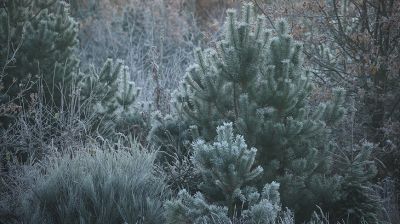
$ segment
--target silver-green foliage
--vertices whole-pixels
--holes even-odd
[[[265,185],[263,190],[260,194],[256,188],[248,186],[253,180],[264,171],[260,166],[254,167],[256,151],[254,148],[248,149],[246,144],[242,136],[238,135],[234,138],[232,123],[217,127],[217,138],[216,142],[212,144],[208,144],[201,140],[199,140],[193,144],[194,152],[192,159],[195,167],[202,177],[202,182],[200,186],[201,193],[197,192],[195,196],[191,196],[186,190],[181,190],[178,195],[177,199],[166,202],[166,218],[168,223],[232,223],[237,220],[243,223],[277,223],[281,208],[279,191],[279,184],[275,182]]]
[[[253,12],[254,8],[251,4],[244,4],[241,17],[237,18],[235,11],[230,10],[225,24],[224,37],[215,48],[196,51],[197,63],[189,68],[181,87],[176,93],[176,107],[181,120],[197,127],[199,134],[207,141],[212,141],[217,134],[215,131],[217,126],[225,122],[233,122],[235,131],[246,139],[249,145],[258,148],[256,160],[266,170],[263,174],[264,181],[278,181],[281,185],[282,200],[284,205],[292,208],[301,215],[295,216],[301,220],[308,219],[317,204],[324,204],[324,209],[339,199],[338,188],[338,177],[331,175],[332,153],[334,148],[329,139],[332,124],[340,120],[344,113],[342,105],[345,96],[342,89],[333,90],[333,100],[313,107],[309,101],[313,86],[308,74],[302,67],[302,45],[294,41],[288,30],[286,21],[279,21],[276,26],[276,35],[272,37],[272,31],[266,29],[264,16],[256,17]]]
[[[200,189],[215,200],[222,196],[223,205],[227,206],[231,215],[233,212],[236,198],[243,197],[241,189],[248,183],[263,172],[263,169],[259,166],[253,168],[255,159],[256,151],[255,147],[248,150],[243,137],[238,135],[235,139],[233,135],[233,128],[231,122],[217,128],[217,141],[211,145],[207,144],[203,140],[199,140],[193,144],[194,152],[192,159],[194,165],[203,178],[204,182],[200,185]]]
[[[27,89],[31,92],[37,92],[39,88],[39,77],[41,80],[46,98],[49,103],[60,105],[62,94],[62,88],[71,81],[73,72],[76,67],[78,60],[74,55],[74,51],[78,43],[78,25],[75,21],[69,14],[69,6],[65,1],[57,0],[15,0],[11,1],[2,1],[0,9],[0,51],[1,65],[0,82],[3,82],[4,88],[0,88],[0,96],[3,95],[0,103],[5,103],[18,97]]]
[[[338,162],[340,165],[338,166],[343,174],[342,186],[344,193],[338,205],[338,210],[342,210],[345,213],[349,214],[346,220],[349,223],[356,223],[362,221],[369,223],[379,223],[384,221],[379,219],[379,213],[383,213],[381,198],[376,192],[376,187],[370,182],[377,175],[377,168],[371,156],[373,152],[374,148],[373,144],[365,142],[360,145],[356,145],[349,149],[347,153],[342,153],[339,157]]]
[[[27,223],[141,223],[163,223],[163,202],[168,196],[168,191],[162,179],[154,175],[154,154],[142,152],[137,147],[130,151],[122,150],[116,151],[107,149],[103,150],[94,149],[78,152],[70,158],[70,155],[54,159],[44,174],[38,177],[32,189],[24,199],[24,218]]]
[[[298,222],[309,220],[314,211],[319,208],[330,214],[331,220],[350,219],[360,221],[369,217],[375,219],[377,211],[374,201],[365,199],[369,197],[370,183],[374,173],[363,169],[358,164],[370,164],[369,154],[363,154],[357,163],[336,163],[333,157],[337,146],[332,135],[333,125],[340,121],[345,112],[343,105],[345,92],[340,88],[332,90],[332,100],[315,106],[311,98],[313,85],[308,72],[303,69],[302,45],[293,40],[285,21],[278,21],[275,32],[266,29],[264,16],[255,17],[252,4],[244,4],[241,17],[237,18],[234,10],[229,10],[223,39],[210,49],[196,51],[197,63],[190,66],[180,88],[176,93],[175,102],[177,112],[167,122],[157,119],[148,138],[165,141],[166,137],[165,133],[177,135],[173,137],[182,143],[200,136],[207,142],[213,141],[218,134],[215,130],[219,125],[231,121],[236,132],[244,137],[249,145],[259,150],[255,158],[256,164],[265,168],[261,178],[254,180],[259,190],[265,182],[279,181],[282,204],[294,210]],[[227,200],[221,190],[213,192],[212,199],[221,201]],[[229,181],[245,180],[241,174],[232,172]],[[217,189],[214,185],[221,185],[207,180],[202,186]],[[233,187],[240,186],[241,182],[233,182],[239,185],[228,185]],[[217,172],[215,167],[208,172]]]
[[[88,72],[78,74],[78,85],[80,92],[82,104],[89,103],[90,104],[90,116],[97,117],[96,124],[93,128],[94,130],[104,136],[110,136],[118,132],[127,133],[124,126],[131,124],[138,118],[134,105],[136,99],[140,91],[131,80],[129,69],[123,62],[119,60],[115,62],[111,59],[108,59],[104,64],[102,68],[98,71],[92,66]]]
[[[165,207],[165,214],[167,223],[174,223],[178,224],[191,223],[199,224],[214,223],[229,223],[231,222],[227,215],[228,209],[225,207],[209,204],[201,193],[199,192],[194,196],[192,196],[184,189],[178,193],[177,199],[172,200],[166,202]]]

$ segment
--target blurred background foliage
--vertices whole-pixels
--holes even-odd
[[[377,203],[385,209],[378,216],[380,223],[400,223],[400,4],[398,0],[128,0],[0,0],[0,223],[21,223],[21,201],[27,200],[25,193],[37,187],[38,180],[48,180],[47,169],[57,179],[57,168],[50,169],[52,159],[63,158],[65,164],[77,162],[65,160],[69,156],[72,160],[81,150],[88,161],[91,150],[124,150],[134,148],[144,152],[157,150],[146,167],[153,172],[144,173],[144,183],[148,180],[165,183],[175,195],[183,189],[196,193],[201,179],[193,164],[191,142],[200,136],[174,107],[176,97],[173,93],[184,79],[187,68],[197,60],[194,53],[194,48],[217,48],[224,34],[226,12],[230,7],[241,11],[242,2],[252,2],[257,13],[264,16],[266,27],[275,36],[277,32],[276,21],[283,17],[287,22],[289,34],[297,41],[301,41],[304,58],[302,69],[309,71],[314,86],[306,102],[312,108],[332,98],[334,88],[339,87],[345,90],[343,106],[347,111],[343,119],[329,134],[339,150],[334,156],[333,169],[346,173],[346,187],[362,197],[368,194],[371,198],[362,198],[366,206]],[[310,223],[327,223],[335,218],[322,211],[315,213]],[[159,201],[168,198],[160,195],[157,188],[151,198],[160,210]],[[364,183],[365,188],[360,188],[353,183]],[[344,204],[351,207],[353,202],[349,199]],[[361,172],[355,172],[350,167],[355,167]],[[363,172],[377,174],[365,176]],[[341,220],[347,223],[356,223],[349,220]],[[377,170],[367,172],[376,166]]]

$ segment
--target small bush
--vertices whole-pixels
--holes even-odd
[[[0,83],[0,107],[14,100],[25,102],[29,100],[29,94],[38,92],[42,84],[46,99],[48,104],[60,106],[63,95],[63,91],[62,87],[69,85],[72,79],[72,75],[76,68],[78,60],[75,56],[74,52],[79,42],[77,37],[78,33],[78,23],[69,15],[69,5],[60,0],[52,0],[32,1],[16,0],[14,1],[1,1],[0,14],[0,56],[1,62]],[[9,120],[9,117],[0,114],[3,120]],[[7,122],[2,122],[4,126],[7,126]]]
[[[227,123],[217,128],[217,141],[210,145],[202,140],[197,140],[193,145],[194,152],[192,159],[195,168],[201,175],[202,182],[199,186],[201,192],[197,192],[193,197],[184,189],[179,192],[177,198],[165,203],[165,214],[167,223],[194,223],[198,224],[215,223],[251,223],[268,224],[277,223],[280,218],[281,213],[286,218],[291,218],[290,211],[282,212],[280,200],[279,187],[279,183],[273,181],[271,184],[265,184],[261,193],[254,186],[249,186],[255,178],[259,177],[263,170],[260,166],[254,165],[257,150],[254,148],[248,149],[243,137],[239,135],[234,136],[232,123]],[[286,223],[293,223],[293,219],[288,219]]]

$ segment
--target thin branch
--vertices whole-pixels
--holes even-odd
[[[273,23],[272,19],[268,16],[267,11],[266,13],[259,4],[257,0],[253,0],[253,1],[256,6],[267,19],[274,30],[276,30],[275,24]]]

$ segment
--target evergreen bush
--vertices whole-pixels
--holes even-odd
[[[294,41],[289,33],[287,23],[282,20],[276,24],[275,36],[265,27],[265,18],[261,16],[255,17],[252,4],[245,4],[242,9],[242,16],[238,19],[234,10],[229,10],[223,38],[215,47],[205,50],[196,50],[197,63],[188,68],[187,74],[182,82],[180,89],[175,94],[175,102],[176,107],[175,124],[185,124],[188,129],[178,132],[180,136],[190,130],[193,135],[200,136],[206,141],[213,141],[217,135],[216,127],[226,122],[232,122],[234,130],[245,138],[250,146],[259,150],[255,159],[256,163],[266,169],[258,183],[258,189],[262,188],[263,183],[275,181],[280,183],[280,192],[283,205],[294,210],[297,222],[309,220],[313,212],[318,210],[318,206],[332,216],[339,219],[349,216],[349,210],[336,209],[342,199],[358,201],[360,197],[349,194],[346,181],[347,174],[332,167],[335,161],[332,156],[338,146],[332,141],[331,134],[333,128],[341,119],[346,111],[342,106],[344,99],[344,90],[339,88],[332,91],[332,100],[315,106],[309,101],[313,85],[308,73],[303,67],[302,45]],[[162,140],[158,134],[173,133],[166,126],[154,126],[149,138]],[[372,179],[370,175],[366,180],[357,180],[355,185],[360,186]],[[364,161],[370,160],[368,157],[363,157]],[[184,141],[191,141],[188,136]],[[170,124],[171,129],[177,127]],[[356,219],[362,217],[355,215]]]
[[[168,223],[233,223],[236,221],[243,223],[277,223],[281,209],[280,205],[279,184],[275,182],[265,185],[261,194],[254,188],[249,185],[252,181],[262,173],[263,169],[259,166],[255,167],[254,163],[257,150],[254,148],[248,149],[246,144],[242,136],[238,136],[234,137],[232,123],[217,127],[217,138],[216,142],[212,144],[208,144],[201,140],[196,141],[193,145],[194,150],[194,154],[192,158],[195,168],[202,175],[202,182],[199,187],[202,193],[198,192],[193,197],[184,189],[179,192],[177,199],[169,201],[165,204],[166,210],[166,218]]]
[[[341,199],[337,204],[337,210],[344,214],[348,214],[347,218],[345,219],[347,223],[357,223],[362,221],[368,223],[383,223],[379,218],[379,214],[383,212],[381,200],[376,191],[377,186],[375,186],[370,182],[377,175],[377,167],[372,159],[371,154],[373,153],[374,147],[371,143],[365,142],[360,145],[355,145],[353,148],[341,153],[337,160],[339,164],[338,166],[343,177],[342,184],[341,183],[342,193]]]
[[[93,65],[87,73],[79,73],[78,85],[81,97],[81,103],[88,103],[90,104],[89,108],[91,115],[97,117],[92,128],[92,131],[106,137],[113,137],[115,134],[120,132],[126,135],[131,134],[130,126],[137,124],[143,126],[143,121],[134,106],[135,101],[140,91],[131,80],[129,69],[123,62],[119,60],[115,62],[109,58],[98,72]]]
[[[89,70],[83,73],[79,71],[78,60],[75,55],[75,51],[78,45],[78,25],[69,13],[69,6],[65,1],[55,0],[38,1],[34,0],[18,0],[16,1],[6,1],[0,11],[1,20],[0,33],[0,58],[6,60],[1,62],[2,70],[0,81],[1,86],[0,109],[7,110],[12,102],[25,107],[30,100],[30,93],[42,93],[44,97],[44,104],[52,105],[61,110],[70,103],[76,87],[80,88],[81,94],[80,104],[94,103],[91,111],[86,111],[90,116],[94,114],[99,117],[97,124],[93,126],[95,132],[107,136],[114,132],[122,132],[127,135],[130,131],[128,124],[141,123],[140,117],[134,114],[132,107],[139,92],[131,81],[130,73],[120,60],[115,63],[111,60],[107,60],[100,72],[92,66]],[[1,116],[10,117],[11,113],[1,113]],[[9,121],[3,124],[8,125]]]
[[[78,61],[74,55],[74,50],[78,43],[77,35],[78,29],[78,25],[69,14],[69,5],[63,1],[53,0],[36,1],[38,0],[16,0],[14,1],[5,1],[0,9],[0,42],[1,46],[0,57],[2,61],[2,80],[4,87],[1,93],[5,95],[5,100],[14,98],[27,86],[32,83],[34,84],[33,89],[38,90],[38,80],[40,77],[46,94],[47,100],[52,103],[60,103],[61,91],[62,86],[70,82],[72,78],[71,74],[76,67]]]

